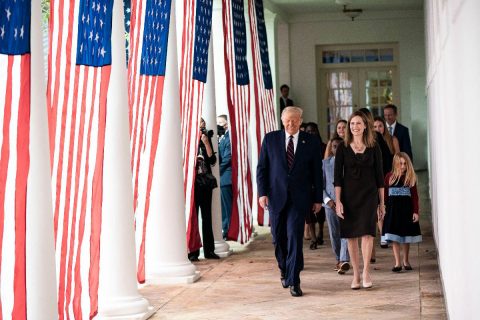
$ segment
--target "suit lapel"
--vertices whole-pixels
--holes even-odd
[[[285,136],[285,132],[284,130],[280,130],[278,131],[277,140],[277,145],[279,148],[279,152],[282,163],[282,164],[287,170],[288,172],[288,168],[286,156],[286,149]]]

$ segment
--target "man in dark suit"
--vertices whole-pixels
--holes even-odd
[[[300,285],[300,272],[303,268],[303,234],[306,214],[311,210],[316,213],[320,211],[323,197],[321,147],[319,138],[299,130],[302,120],[302,109],[295,107],[286,107],[282,113],[282,122],[285,129],[268,133],[264,138],[261,149],[257,169],[257,184],[260,206],[269,211],[271,222],[271,231],[275,250],[275,254],[281,274],[281,283],[284,288],[290,287],[290,294],[295,297],[303,295]]]
[[[232,189],[232,179],[231,156],[231,146],[228,127],[227,116],[225,115],[220,115],[217,119],[217,124],[223,127],[225,133],[220,137],[219,144],[219,162],[220,176],[221,198],[222,220],[222,226],[223,238],[226,239],[231,219],[231,214],[233,194]]]
[[[412,148],[409,133],[409,129],[398,122],[397,121],[397,107],[392,104],[387,104],[383,110],[384,114],[384,118],[387,124],[387,130],[399,140],[400,151],[407,153],[412,161],[413,162]]]
[[[283,84],[280,88],[281,95],[280,100],[280,114],[282,113],[284,108],[288,106],[293,106],[294,104],[293,100],[292,100],[288,97],[289,95],[289,86],[285,84]]]

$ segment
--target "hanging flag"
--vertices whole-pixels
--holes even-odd
[[[252,231],[252,212],[251,208],[252,194],[252,185],[249,158],[249,141],[248,134],[250,111],[250,92],[248,68],[246,55],[247,51],[246,29],[244,13],[244,0],[223,0],[224,53],[227,89],[227,101],[230,118],[232,154],[232,180],[233,198],[231,222],[227,238],[244,243],[250,239]]]
[[[249,8],[250,27],[251,35],[251,44],[253,64],[254,103],[253,111],[255,116],[256,124],[255,132],[257,148],[257,154],[259,154],[263,138],[266,133],[277,129],[277,124],[275,116],[274,92],[272,82],[272,78],[269,60],[269,56],[265,23],[264,16],[263,0],[248,0]],[[258,205],[258,225],[269,225],[268,221],[264,222],[264,210]]]
[[[107,96],[111,67],[111,36],[113,0],[51,0],[49,36],[50,41],[49,56],[48,107],[51,156],[57,277],[58,287],[58,307],[59,319],[74,317],[75,319],[90,318],[96,315],[98,306],[100,239],[102,211],[103,160]]]
[[[31,3],[27,1],[4,0],[0,2],[0,120],[2,126],[0,132],[0,263],[0,319],[26,319],[26,199],[27,179],[30,165],[29,152],[30,117],[30,19]]]
[[[137,280],[142,284],[145,280],[145,242],[146,228],[150,205],[150,196],[155,160],[159,139],[161,118],[163,90],[165,77],[167,50],[170,21],[171,0],[149,0],[145,1],[137,0],[131,2],[130,44],[129,77],[129,111],[131,146],[131,165],[133,176],[135,220],[137,253],[138,257]]]
[[[181,119],[182,123],[181,128],[182,133],[183,151],[184,184],[186,203],[186,211],[188,224],[187,229],[187,243],[189,252],[198,250],[201,246],[201,242],[198,227],[198,220],[194,202],[195,165],[199,142],[201,136],[199,128],[204,99],[204,85],[207,81],[208,53],[211,32],[212,12],[212,0],[190,0],[184,2],[183,15],[181,68],[180,75]]]

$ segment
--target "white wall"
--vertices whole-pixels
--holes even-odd
[[[478,121],[480,117],[480,109],[478,105],[478,82],[480,78],[480,38],[477,34],[480,27],[478,16],[480,9],[480,2],[475,0],[449,1],[426,0],[428,60],[427,90],[428,100],[432,209],[441,273],[449,319],[478,319],[480,312],[480,276],[478,272],[480,268],[480,260],[477,243],[480,226],[480,211],[478,207],[478,198],[480,194],[480,173],[475,164],[478,160]]]
[[[391,42],[397,42],[399,46],[400,65],[398,70],[400,77],[400,122],[410,128],[414,150],[415,164],[417,168],[427,168],[426,101],[424,97],[425,65],[424,16],[422,11],[400,11],[398,12],[366,12],[353,22],[341,14],[299,15],[291,17],[289,21],[288,31],[285,36],[289,41],[289,64],[281,63],[278,68],[289,68],[289,70],[278,70],[279,74],[286,77],[290,73],[291,81],[291,95],[294,101],[305,109],[305,121],[318,121],[317,104],[317,91],[315,46],[322,45]],[[276,47],[283,52],[278,57],[286,55],[281,47]],[[278,39],[283,38],[282,34],[278,30]]]

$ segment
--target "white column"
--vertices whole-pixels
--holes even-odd
[[[33,0],[31,11],[31,85],[30,100],[31,104],[30,113],[30,165],[27,185],[26,224],[26,276],[27,298],[27,318],[32,319],[54,319],[58,318],[57,309],[57,300],[55,262],[55,252],[53,222],[53,214],[51,200],[51,182],[46,97],[46,90],[43,60],[41,0]]]
[[[213,46],[212,38],[209,47],[209,59],[207,77],[207,81],[205,85],[205,103],[203,111],[203,117],[205,120],[209,129],[213,129],[214,133],[214,139],[212,139],[213,146],[212,146],[217,156],[217,164],[211,169],[218,182],[219,187],[214,189],[213,188],[212,201],[212,226],[215,243],[215,253],[221,257],[228,257],[232,252],[227,242],[223,240],[222,229],[222,214],[221,209],[220,186],[219,160],[218,153],[218,141],[217,137],[216,116],[215,81]],[[213,38],[213,33],[210,37]]]
[[[134,225],[133,194],[130,158],[128,112],[127,70],[125,66],[126,56],[125,50],[123,2],[119,0],[115,0],[113,8],[112,47],[112,67],[108,93],[104,156],[103,196],[100,267],[99,284],[99,296],[98,319],[146,319],[153,313],[153,309],[147,300],[140,295],[137,288]]]
[[[182,151],[182,146],[180,120],[180,104],[177,47],[176,37],[175,8],[176,2],[172,1],[167,57],[166,72],[163,95],[163,102],[159,143],[156,156],[150,200],[151,204],[146,233],[146,280],[148,284],[159,283],[192,283],[199,278],[199,273],[196,268],[187,258],[185,203],[183,184]]]

